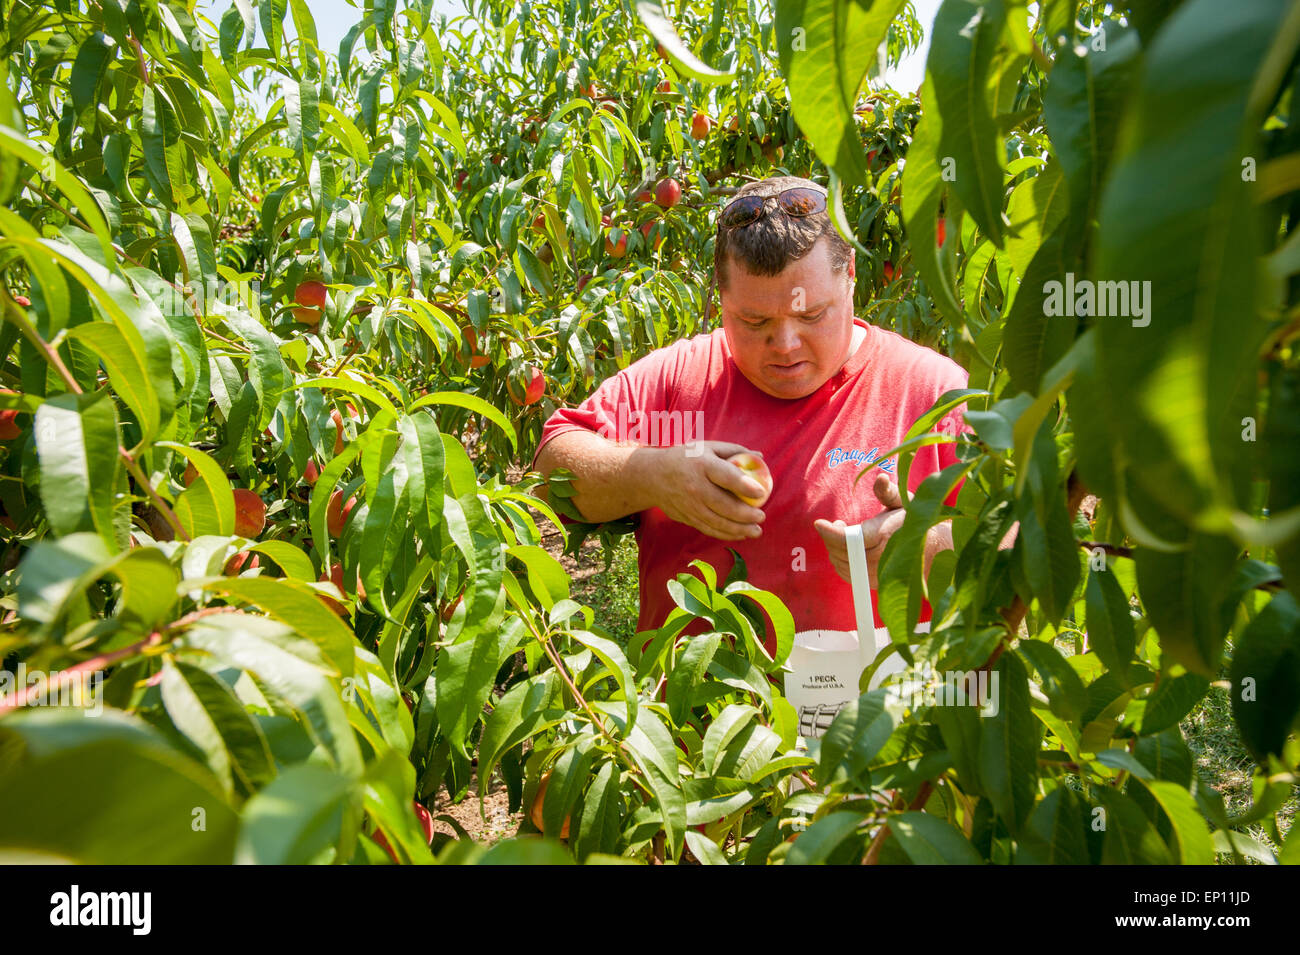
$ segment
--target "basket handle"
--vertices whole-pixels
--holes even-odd
[[[873,596],[871,590],[862,529],[861,524],[851,524],[846,527],[846,540],[860,654],[864,666],[873,659],[877,649],[875,636]]]

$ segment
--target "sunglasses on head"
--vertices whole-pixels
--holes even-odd
[[[826,198],[820,191],[806,187],[792,187],[773,196],[747,195],[736,198],[723,209],[719,217],[719,226],[731,229],[744,227],[762,218],[767,212],[767,200],[775,200],[779,209],[791,217],[801,217],[826,211]]]
[[[826,210],[826,196],[817,190],[806,187],[793,187],[775,195],[763,196],[753,194],[737,197],[724,207],[718,218],[718,230],[741,228],[761,219],[767,212],[767,200],[775,200],[779,209],[791,217],[802,217]],[[717,279],[715,270],[706,299],[704,325],[708,328],[712,315],[712,302]]]

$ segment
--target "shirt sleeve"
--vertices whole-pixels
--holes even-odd
[[[537,457],[545,445],[556,436],[573,431],[587,431],[615,441],[625,440],[633,412],[647,412],[664,409],[668,406],[676,378],[674,372],[677,346],[671,346],[650,353],[604,381],[585,401],[573,408],[559,408],[546,420],[530,469],[535,469]]]

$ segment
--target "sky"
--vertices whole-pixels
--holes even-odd
[[[315,22],[319,46],[337,56],[339,44],[347,30],[362,18],[364,3],[360,0],[307,0],[307,5]],[[230,0],[197,0],[196,10],[209,18],[215,25],[219,26],[221,18],[233,4]],[[456,0],[434,0],[434,12],[453,16],[464,13],[464,7]],[[286,4],[284,27],[286,36],[296,37],[296,30]]]
[[[887,70],[881,78],[882,82],[902,92],[910,92],[919,89],[924,77],[925,62],[928,52],[933,23],[941,0],[912,0],[916,15],[923,28],[923,34],[920,47],[904,58],[896,69]]]
[[[349,29],[363,17],[364,0],[305,0],[315,23],[318,45],[322,50],[337,58],[340,43]],[[214,27],[219,28],[222,16],[233,6],[232,0],[196,0],[195,11],[211,20]],[[445,13],[451,17],[465,14],[465,6],[458,0],[434,0],[433,6],[434,14]],[[283,27],[286,38],[296,38],[297,34],[291,13],[287,3]],[[253,99],[258,105],[260,113],[266,113],[271,101],[264,95],[259,97],[255,95]],[[266,46],[259,21],[258,28],[258,45]],[[248,44],[245,36],[241,42],[241,47]],[[211,37],[213,30],[207,29],[205,33]],[[364,49],[363,44],[358,44],[357,49]],[[258,15],[255,5],[253,14]]]
[[[320,47],[336,56],[343,36],[362,16],[363,0],[306,0],[315,22]],[[920,48],[909,55],[895,68],[887,71],[880,81],[901,91],[908,92],[919,88],[922,81],[932,25],[941,0],[913,0],[915,10],[924,32]],[[232,5],[231,0],[198,0],[195,11],[208,17],[215,25],[219,26],[221,18]],[[434,12],[455,16],[465,13],[461,0],[434,0]],[[284,28],[287,38],[296,36],[291,14],[286,14]],[[259,107],[263,113],[269,106],[269,100],[261,96]]]

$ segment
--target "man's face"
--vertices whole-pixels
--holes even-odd
[[[791,263],[777,276],[759,276],[746,271],[733,256],[728,262],[728,287],[721,297],[722,324],[733,358],[743,375],[761,390],[777,398],[798,399],[813,393],[844,365],[850,354],[853,325],[852,311],[854,267],[851,259],[847,275],[831,272],[828,240],[823,236],[805,257]]]

